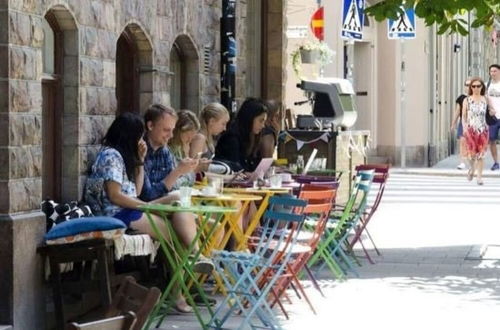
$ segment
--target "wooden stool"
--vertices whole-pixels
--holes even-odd
[[[45,245],[38,248],[37,252],[44,256],[49,258],[52,281],[53,297],[55,309],[57,329],[65,330],[65,319],[63,299],[63,293],[74,292],[82,293],[91,289],[97,289],[100,293],[102,306],[108,307],[111,303],[111,294],[109,268],[109,257],[108,259],[109,248],[113,246],[112,240],[98,239],[94,239],[69,244]],[[98,279],[92,280],[73,282],[62,282],[59,264],[63,263],[74,262],[97,260],[98,274]]]

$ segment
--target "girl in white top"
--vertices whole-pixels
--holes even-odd
[[[195,135],[191,142],[190,157],[194,157],[200,153],[202,158],[212,159],[215,153],[215,140],[220,134],[226,130],[226,126],[230,119],[229,113],[225,106],[219,103],[210,103],[204,107],[199,116],[200,125],[201,127],[199,133]],[[228,174],[231,170],[227,165],[221,162],[215,161],[208,166],[208,172],[223,174]]]

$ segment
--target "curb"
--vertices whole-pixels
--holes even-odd
[[[432,169],[416,168],[408,169],[394,168],[390,170],[390,174],[396,174],[419,175],[435,176],[458,177],[466,177],[467,171],[465,170],[443,169]],[[494,172],[490,170],[483,171],[483,178],[500,178],[500,172]]]

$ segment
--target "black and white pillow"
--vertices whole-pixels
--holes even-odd
[[[78,202],[74,201],[67,203],[57,203],[52,200],[46,199],[41,202],[40,206],[42,211],[46,216],[46,229],[47,233],[52,227],[67,220],[76,218],[93,216],[92,212],[89,206]]]

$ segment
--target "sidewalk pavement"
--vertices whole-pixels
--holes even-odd
[[[457,169],[457,166],[461,163],[459,155],[451,155],[429,168],[393,168],[390,173],[407,174],[434,175],[451,176],[463,176],[465,177],[467,173],[467,169],[461,170]],[[500,170],[492,171],[490,169],[493,164],[493,160],[489,152],[488,152],[484,160],[483,177],[500,177]]]

